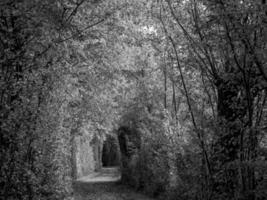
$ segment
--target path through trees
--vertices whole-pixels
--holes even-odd
[[[139,193],[130,188],[119,183],[120,179],[120,173],[118,168],[103,168],[100,172],[92,174],[86,177],[77,180],[74,185],[74,199],[77,200],[132,200],[153,200],[153,199]]]
[[[121,159],[122,181],[136,190],[141,191],[152,197],[172,200],[265,200],[267,196],[267,43],[267,6],[264,0],[50,0],[0,0],[0,200],[73,200],[73,191],[79,190],[73,181],[101,170],[102,165],[117,165]],[[109,155],[110,146],[103,143],[109,136],[124,142],[120,144],[121,156],[118,149]],[[126,195],[128,191],[135,196],[133,191],[121,186],[114,188],[115,197],[106,191],[103,195],[118,198],[119,191]],[[88,192],[86,188],[87,183],[79,183],[82,192]],[[99,199],[102,194],[98,191]]]

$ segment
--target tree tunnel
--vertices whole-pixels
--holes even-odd
[[[135,130],[125,126],[119,128],[116,135],[108,135],[104,138],[95,137],[91,137],[89,133],[81,136],[76,137],[74,141],[74,160],[73,165],[75,166],[74,171],[75,177],[78,178],[88,175],[95,172],[100,171],[104,168],[121,167],[122,177],[132,176],[129,172],[130,171],[135,168],[136,163],[138,162],[139,156],[140,144],[141,146],[140,134]]]
[[[117,136],[107,135],[106,138],[103,143],[102,154],[102,166],[104,167],[108,167],[119,166],[124,167],[124,163],[123,162],[128,159],[132,160],[131,159],[138,154],[140,148],[141,142],[140,135],[137,130],[132,129],[126,126],[122,126],[118,129]]]

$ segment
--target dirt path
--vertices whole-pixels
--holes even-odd
[[[104,168],[101,172],[92,174],[77,180],[74,185],[75,200],[153,200],[153,199],[141,194],[134,191],[134,190],[120,184],[119,182],[120,178],[120,174],[118,168]]]

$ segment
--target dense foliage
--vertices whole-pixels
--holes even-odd
[[[143,106],[141,110],[147,110],[148,116],[136,107],[130,113],[123,116],[123,120],[132,122],[128,127],[132,126],[144,135],[144,146],[145,152],[141,148],[140,163],[144,163],[141,158],[145,157],[148,164],[141,167],[140,174],[144,174],[145,179],[151,190],[161,174],[165,178],[161,183],[165,188],[162,192],[167,191],[168,174],[174,174],[170,166],[160,166],[164,159],[177,161],[174,168],[178,177],[174,196],[178,195],[180,199],[261,199],[266,197],[266,170],[266,147],[265,143],[266,137],[266,54],[266,5],[264,1],[239,1],[168,1],[150,2],[149,11],[144,10],[148,19],[143,23],[148,27],[145,35],[141,40],[144,48],[148,43],[154,51],[152,55],[156,58],[156,68],[150,61],[144,71],[144,75],[140,82],[143,87],[139,88],[142,92],[137,94],[138,105]],[[169,159],[165,151],[163,157],[158,156],[167,146],[172,146],[166,151],[174,153]],[[173,132],[179,137],[174,139],[175,143],[171,143],[173,139],[165,140],[166,135],[171,137]],[[167,129],[162,129],[166,123],[166,111],[170,116],[167,121]],[[154,140],[161,142],[159,146],[154,147]],[[158,171],[158,164],[165,174]],[[158,118],[156,113],[161,113],[162,117]],[[151,166],[148,172],[141,173]],[[158,193],[155,187],[153,193]],[[146,123],[152,119],[152,123]],[[152,156],[150,151],[155,152]]]
[[[102,137],[121,127],[127,127],[131,132],[140,134],[140,147],[134,149],[128,171],[129,181],[131,185],[152,195],[172,199],[228,199],[261,200],[266,198],[267,142],[266,128],[267,62],[266,45],[267,25],[266,1],[200,0],[111,0],[40,0],[28,1],[2,0],[0,4],[0,143],[1,147],[0,194],[1,199],[71,199],[72,189],[72,180],[76,178],[75,159],[75,138],[85,129],[96,137]]]
[[[99,109],[99,104],[105,105],[109,100],[103,98],[101,102],[96,102],[97,98],[102,95],[101,90],[104,81],[104,60],[100,56],[105,41],[103,36],[99,35],[100,31],[107,31],[108,25],[103,28],[96,29],[95,27],[106,20],[116,9],[120,5],[109,5],[100,1],[40,1],[2,1],[0,8],[0,17],[1,85],[0,125],[1,137],[1,169],[0,173],[1,199],[67,199],[71,197],[72,189],[71,183],[76,174],[73,162],[73,157],[75,153],[74,139],[85,120],[93,119],[89,125],[93,131],[108,129],[108,124],[103,128],[101,124],[110,123],[102,119],[105,115]],[[97,63],[98,67],[103,69],[96,69],[93,63]],[[106,7],[113,10],[107,12]],[[84,79],[92,76],[92,80]],[[99,60],[89,59],[95,57]]]

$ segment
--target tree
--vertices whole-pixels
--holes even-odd
[[[256,150],[258,134],[258,126],[255,122],[261,119],[251,120],[257,111],[254,102],[264,93],[265,87],[265,79],[261,69],[261,64],[257,63],[257,59],[264,50],[265,47],[261,45],[263,33],[262,24],[257,20],[260,18],[257,11],[262,12],[257,2],[231,2],[219,1],[214,2],[206,1],[201,2],[191,1],[186,1],[178,3],[171,1],[166,1],[165,8],[165,12],[168,20],[169,14],[173,20],[167,23],[175,23],[171,27],[176,27],[175,31],[183,35],[187,51],[195,57],[189,59],[194,62],[199,70],[212,85],[212,87],[205,91],[214,91],[211,89],[216,88],[216,93],[212,95],[217,97],[217,115],[222,131],[216,130],[218,134],[213,136],[214,144],[214,153],[213,162],[218,163],[209,177],[218,194],[225,195],[225,198],[231,198],[237,194],[250,199],[255,188],[254,171],[253,167],[249,167],[249,175],[241,169],[239,175],[235,177],[238,173],[238,167],[234,163],[238,160],[242,163],[256,159]],[[182,41],[177,41],[170,30],[170,32],[163,23],[167,36],[170,40],[176,54],[178,66],[181,55],[177,46],[181,47]],[[219,175],[221,179],[227,180],[224,183],[212,178]],[[241,193],[238,193],[237,188],[239,184],[243,189]],[[188,101],[189,111],[191,106],[192,102]],[[258,55],[255,55],[256,51],[252,50],[257,48]],[[245,153],[249,149],[250,154]],[[246,195],[244,191],[250,191]],[[245,182],[244,178],[250,179]],[[207,164],[209,159],[205,159]],[[214,41],[220,41],[218,44]],[[180,74],[184,73],[180,70]]]

